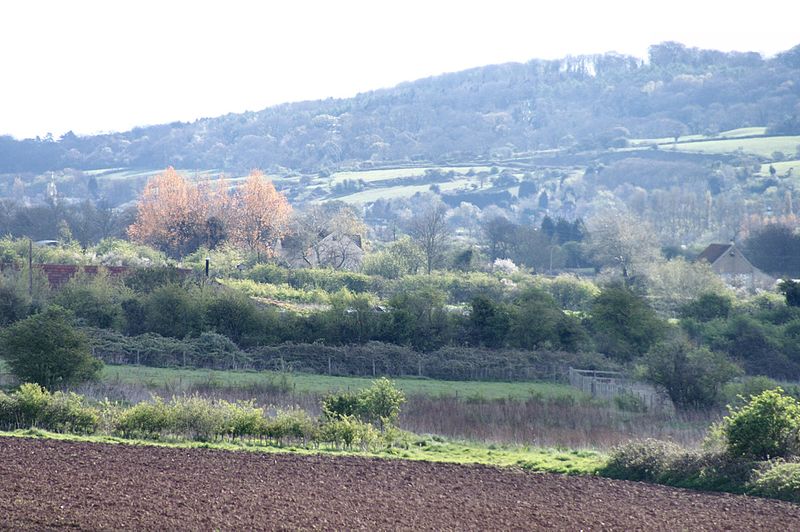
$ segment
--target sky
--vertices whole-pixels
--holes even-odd
[[[0,6],[0,133],[26,139],[51,133],[57,137],[70,130],[78,134],[128,130],[133,127],[222,115],[231,112],[256,111],[279,103],[331,97],[344,97],[424,77],[489,64],[613,51],[645,58],[649,45],[670,40],[695,47],[759,52],[768,57],[800,44],[800,2],[787,0],[665,0],[660,2],[599,0],[383,1],[328,0],[226,1],[139,0],[7,0]]]

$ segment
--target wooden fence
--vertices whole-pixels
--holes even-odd
[[[585,370],[569,368],[569,384],[596,398],[607,400],[612,400],[616,397],[630,395],[638,398],[647,409],[653,411],[661,410],[674,411],[674,406],[668,397],[651,385],[643,383],[630,381],[625,375],[619,372],[609,371]]]

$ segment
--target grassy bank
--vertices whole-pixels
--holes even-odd
[[[223,442],[163,441],[121,438],[109,436],[85,436],[50,432],[37,429],[0,431],[0,437],[46,438],[67,441],[89,442],[103,444],[144,445],[191,449],[200,448],[233,451],[244,451],[270,453],[288,453],[370,457],[461,464],[478,464],[501,467],[516,467],[534,471],[568,474],[595,474],[605,464],[605,456],[599,452],[511,446],[484,446],[472,443],[452,441],[437,437],[412,437],[408,445],[390,447],[370,452],[345,450],[324,446],[309,448],[298,446],[281,447],[249,441],[233,443],[228,441]]]

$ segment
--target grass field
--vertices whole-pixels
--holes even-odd
[[[795,154],[800,142],[800,136],[777,136],[773,137],[767,137],[704,141],[700,142],[678,142],[677,151],[708,153],[733,153],[740,149],[746,153],[756,155],[767,158],[771,158],[773,153],[778,151],[790,156]]]
[[[690,141],[709,141],[731,139],[755,136],[762,136],[766,134],[767,127],[745,127],[721,132],[717,135],[709,136],[699,134],[679,136],[679,143]],[[661,145],[670,144],[674,144],[674,137],[663,137],[659,138],[648,138],[630,139],[631,146],[644,146],[656,144]]]
[[[375,201],[382,198],[386,199],[395,198],[411,197],[418,192],[422,193],[430,190],[430,184],[424,184],[420,185],[405,185],[378,187],[364,190],[348,195],[338,197],[335,199],[350,203],[363,203]],[[477,182],[475,178],[464,177],[450,182],[437,183],[441,191],[448,191],[468,187],[470,183]]]
[[[154,368],[138,366],[116,366],[108,365],[103,368],[102,380],[107,383],[142,384],[152,387],[168,386],[178,389],[200,384],[210,384],[220,387],[243,387],[274,384],[286,387],[297,393],[326,393],[336,390],[358,390],[371,386],[372,378],[342,377],[298,373],[286,374],[271,372],[220,371],[210,370]],[[584,393],[567,385],[539,382],[490,382],[468,381],[444,381],[428,379],[400,378],[394,379],[395,385],[409,395],[423,395],[435,397],[448,397],[479,398],[483,400],[502,399],[524,400],[534,395],[546,398],[571,397],[579,400],[584,397]]]
[[[236,443],[226,442],[159,441],[126,439],[109,436],[84,436],[56,433],[35,429],[11,431],[0,431],[0,437],[44,438],[61,440],[126,445],[143,445],[190,449],[194,448],[271,453],[323,454],[373,457],[459,464],[480,464],[501,467],[516,467],[534,471],[568,474],[596,474],[605,462],[605,455],[589,450],[572,450],[531,447],[484,445],[411,435],[412,444],[402,447],[391,447],[369,452],[343,450],[323,445],[312,449],[296,446],[282,447],[246,441]]]
[[[427,170],[437,170],[443,173],[452,171],[458,174],[465,174],[471,170],[478,172],[489,171],[491,167],[473,166],[466,166],[462,167],[430,167],[408,168],[397,168],[373,170],[336,172],[330,176],[329,184],[332,186],[347,180],[351,180],[369,182],[389,180],[400,178],[423,176]]]
[[[777,176],[784,176],[791,170],[793,176],[800,176],[800,160],[791,160],[789,161],[784,161],[771,163],[771,165],[775,168]],[[768,163],[761,166],[760,175],[765,176],[770,176],[769,170],[770,164]]]

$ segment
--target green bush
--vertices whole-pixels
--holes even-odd
[[[213,401],[206,398],[195,395],[186,397],[173,397],[168,406],[168,425],[163,429],[172,434],[189,438],[199,441],[208,441],[227,433],[225,410],[228,404]]]
[[[800,503],[800,463],[794,462],[777,462],[779,463],[770,464],[764,469],[756,472],[755,477],[750,485],[749,493],[753,495],[774,498]]]
[[[734,456],[758,460],[794,455],[798,449],[797,439],[800,428],[800,402],[784,394],[782,389],[779,387],[774,390],[767,390],[756,396],[751,398],[750,402],[738,408],[732,409],[729,415],[724,418],[723,429],[727,444],[728,451]]]
[[[668,470],[672,462],[682,456],[683,452],[682,448],[674,443],[651,439],[647,439],[639,441],[633,441],[613,448],[606,463],[600,474],[612,478],[652,482],[657,482]]]
[[[78,319],[88,325],[103,328],[121,328],[123,321],[123,314],[122,301],[129,296],[128,290],[114,282],[106,275],[101,274],[90,278],[83,275],[78,275],[74,277],[60,289],[53,299],[53,303],[72,311]]]
[[[92,356],[86,336],[71,325],[72,317],[69,312],[59,307],[53,306],[42,312],[15,323],[0,332],[0,354],[7,362],[13,373],[20,381],[37,383],[48,388],[64,384],[71,384],[96,379],[102,366],[102,362]]]
[[[271,263],[263,263],[255,266],[246,273],[246,278],[258,283],[275,284],[287,284],[289,270],[286,269]]]
[[[394,383],[385,377],[374,381],[370,387],[363,390],[359,393],[360,412],[361,411],[365,421],[377,424],[382,433],[385,426],[392,425],[396,420],[400,412],[401,407],[406,401],[404,393],[395,387]]]
[[[741,370],[722,353],[712,351],[703,347],[695,347],[687,339],[678,338],[656,344],[644,357],[645,378],[654,384],[664,388],[675,405],[679,407],[706,407],[715,405],[721,398],[723,386],[735,377],[741,374]]]
[[[267,420],[265,427],[265,436],[282,444],[287,441],[296,441],[305,444],[309,441],[317,439],[317,424],[305,411],[297,409],[279,410],[274,418]]]
[[[203,318],[203,307],[202,303],[195,293],[177,285],[167,285],[155,289],[143,299],[143,305],[145,329],[149,332],[176,338],[182,338],[199,334],[202,330]]]
[[[94,433],[99,423],[99,415],[97,410],[85,405],[82,397],[76,394],[59,392],[51,393],[37,384],[26,383],[10,396],[0,392],[0,426],[13,429],[35,427],[57,432],[66,432],[82,434]]]
[[[346,449],[350,449],[356,446],[365,451],[374,445],[379,439],[379,435],[376,430],[371,424],[365,423],[352,416],[345,416],[340,418],[329,420],[320,427],[320,432],[319,437],[320,441],[332,444],[338,447],[342,447]]]
[[[28,314],[30,306],[30,301],[26,294],[20,290],[10,282],[6,282],[0,276],[0,327],[10,324],[25,318]]]
[[[116,422],[115,431],[128,438],[142,437],[147,438],[158,438],[166,429],[170,427],[171,419],[171,413],[169,407],[159,398],[155,398],[150,402],[141,402],[123,411]]]
[[[361,408],[360,395],[352,392],[344,392],[342,393],[330,394],[324,397],[321,404],[323,415],[329,420],[338,419],[347,416],[359,416]]]

